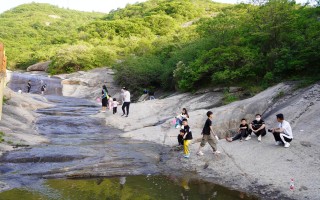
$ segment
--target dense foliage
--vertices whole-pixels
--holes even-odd
[[[202,87],[213,85],[240,85],[244,86],[253,85],[267,86],[285,80],[310,78],[319,79],[320,69],[320,7],[302,6],[290,0],[269,0],[259,5],[243,4],[231,5],[215,3],[210,0],[149,0],[149,1],[126,6],[126,8],[112,11],[106,15],[95,13],[86,13],[62,9],[45,4],[30,4],[17,7],[0,15],[0,40],[6,44],[10,68],[24,68],[33,63],[49,59],[53,61],[50,68],[50,73],[58,73],[71,72],[105,66],[112,66],[117,70],[116,77],[120,84],[128,85],[133,89],[152,87],[167,89],[178,89],[189,91]]]

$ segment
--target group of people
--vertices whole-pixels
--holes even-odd
[[[261,119],[261,114],[256,114],[256,118],[249,125],[246,119],[242,119],[237,134],[233,137],[227,137],[226,140],[230,142],[237,140],[243,141],[244,140],[246,141],[251,139],[251,134],[254,133],[257,137],[258,141],[261,142],[263,136],[267,134],[265,122]],[[184,157],[189,159],[190,155],[189,146],[191,141],[193,138],[191,129],[188,123],[189,115],[186,108],[183,108],[182,113],[176,117],[176,122],[175,127],[180,128],[180,132],[178,136],[178,142],[179,146],[183,146],[184,152]],[[290,143],[293,139],[292,129],[289,122],[284,119],[284,115],[280,113],[276,115],[277,120],[279,124],[277,128],[268,129],[268,132],[272,133],[276,142],[276,145],[282,145],[286,148],[290,147]],[[213,114],[210,110],[206,113],[207,117],[202,130],[202,138],[197,154],[201,156],[204,155],[202,149],[208,142],[211,147],[214,154],[218,154],[220,153],[217,149],[217,144],[219,139],[214,130],[212,124]]]
[[[40,84],[40,86],[41,84],[40,91],[43,96],[47,88],[47,84],[43,83],[43,79],[42,81],[41,79]],[[30,93],[32,87],[31,82],[31,80],[28,80],[27,85],[27,93]],[[20,88],[18,92],[21,93],[22,93],[22,91]]]
[[[266,127],[265,122],[261,119],[261,115],[260,114],[256,114],[256,119],[254,120],[248,125],[246,119],[242,119],[241,122],[238,132],[234,137],[225,139],[230,142],[240,139],[242,142],[244,137],[245,142],[246,141],[251,139],[251,134],[254,133],[257,137],[259,142],[261,142],[261,138],[266,135]],[[268,133],[269,132],[273,133],[274,138],[276,142],[276,145],[283,145],[287,149],[290,145],[291,140],[292,142],[293,136],[292,129],[290,124],[288,121],[284,120],[284,115],[280,113],[276,115],[277,120],[279,124],[277,128],[268,129]]]
[[[101,98],[102,108],[101,112],[105,113],[108,107],[110,109],[108,110],[113,110],[113,114],[115,114],[117,113],[117,109],[120,104],[120,102],[118,102],[116,98],[112,98],[107,89],[106,85],[103,85],[102,90],[102,96]],[[127,88],[123,87],[121,90],[122,106],[123,115],[122,116],[128,117],[129,115],[129,111],[131,100],[131,95]]]
[[[189,146],[193,138],[191,129],[188,123],[189,115],[186,108],[183,108],[182,113],[176,117],[176,128],[181,128],[178,137],[178,141],[179,145],[183,145],[184,153],[184,158],[188,158],[190,157],[190,153]],[[202,149],[208,142],[211,147],[213,151],[214,154],[218,154],[221,153],[217,150],[217,146],[218,138],[216,134],[213,129],[212,122],[213,116],[213,112],[209,111],[207,113],[207,118],[204,124],[204,126],[202,132],[202,138],[197,154],[201,156],[205,154],[202,151]]]

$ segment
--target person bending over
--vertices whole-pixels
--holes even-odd
[[[274,128],[269,130],[268,131],[272,132],[276,142],[276,145],[284,145],[285,148],[287,148],[290,146],[290,142],[293,140],[293,136],[292,129],[288,121],[284,120],[284,115],[280,113],[276,115],[277,120],[279,123],[278,128]]]
[[[250,128],[254,134],[258,137],[258,141],[261,142],[261,138],[266,135],[265,122],[261,119],[261,115],[260,114],[256,114],[256,118],[255,120],[251,122],[250,127]],[[249,132],[249,134],[245,140],[247,141],[247,140],[251,139],[251,135]]]
[[[234,137],[230,138],[226,138],[227,141],[230,142],[240,139],[240,141],[241,141],[248,136],[249,130],[249,125],[247,123],[246,119],[243,118],[241,121],[241,122],[238,132]]]

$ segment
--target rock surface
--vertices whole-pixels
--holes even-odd
[[[38,115],[32,111],[40,108],[49,107],[51,104],[44,103],[45,99],[41,97],[35,95],[27,94],[22,94],[16,93],[7,88],[6,87],[4,95],[7,99],[3,107],[3,114],[2,119],[0,122],[0,130],[5,134],[4,138],[4,142],[0,143],[0,156],[6,151],[10,151],[14,149],[14,147],[21,146],[36,145],[36,144],[48,142],[45,138],[37,134],[34,125],[36,119]],[[34,99],[36,98],[41,98],[41,101]]]
[[[106,85],[108,89],[110,95],[114,96],[119,98],[120,94],[120,87],[115,84],[114,77],[114,73],[112,69],[106,68],[96,68],[98,69],[91,70],[87,72],[80,71],[75,73],[69,74],[57,75],[57,77],[61,78],[63,87],[62,92],[64,96],[68,96],[81,98],[85,98],[93,100],[97,98],[97,97],[101,97],[102,85]]]
[[[210,92],[194,96],[189,94],[181,94],[172,96],[168,98],[132,104],[130,118],[123,118],[118,115],[114,116],[108,113],[106,119],[107,124],[126,131],[122,136],[138,140],[149,140],[167,146],[176,146],[178,130],[173,129],[172,118],[185,106],[190,112],[190,125],[193,131],[194,139],[190,147],[191,151],[191,158],[185,161],[179,153],[171,153],[172,159],[168,160],[166,164],[174,169],[181,168],[196,172],[205,178],[234,188],[257,193],[265,199],[320,199],[319,189],[320,179],[314,177],[320,177],[320,141],[318,135],[320,120],[320,84],[315,84],[307,88],[297,90],[294,83],[283,83],[270,88],[258,94],[254,97],[219,107],[223,94]],[[238,127],[241,118],[246,118],[252,121],[256,113],[261,113],[266,122],[268,128],[277,127],[275,114],[282,112],[293,128],[294,139],[289,149],[274,145],[274,140],[272,134],[267,134],[259,143],[254,135],[250,141],[242,142],[236,141],[229,143],[224,140],[220,141],[218,147],[222,154],[218,156],[213,155],[208,145],[204,149],[205,156],[201,157],[195,155],[199,145],[201,129],[206,118],[205,113],[210,109],[214,114],[213,125],[220,138],[223,138]],[[295,179],[296,190],[293,192],[289,190],[289,183],[291,178]],[[303,187],[309,190],[298,190]]]
[[[47,71],[49,66],[51,62],[52,61],[47,61],[45,62],[37,63],[28,67],[27,70],[28,71],[45,71],[45,72]]]

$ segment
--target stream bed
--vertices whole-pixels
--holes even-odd
[[[53,107],[36,110],[40,115],[36,123],[38,133],[47,137],[51,143],[31,147],[23,148],[7,153],[0,158],[0,181],[10,185],[10,190],[0,193],[0,200],[46,200],[57,199],[76,200],[125,199],[219,199],[224,200],[243,199],[252,200],[257,198],[238,191],[231,190],[221,186],[186,176],[180,176],[166,168],[162,161],[169,158],[166,157],[171,147],[164,147],[158,144],[142,141],[136,141],[120,137],[121,131],[105,126],[105,118],[92,117],[100,111],[100,105],[85,99],[81,99],[61,96],[61,87],[57,83],[57,79],[51,79],[45,78],[48,88],[52,88],[45,97],[49,103],[53,104]],[[19,89],[16,85],[33,78],[37,81],[44,77],[19,74],[19,76],[13,76],[10,85],[13,90]]]

